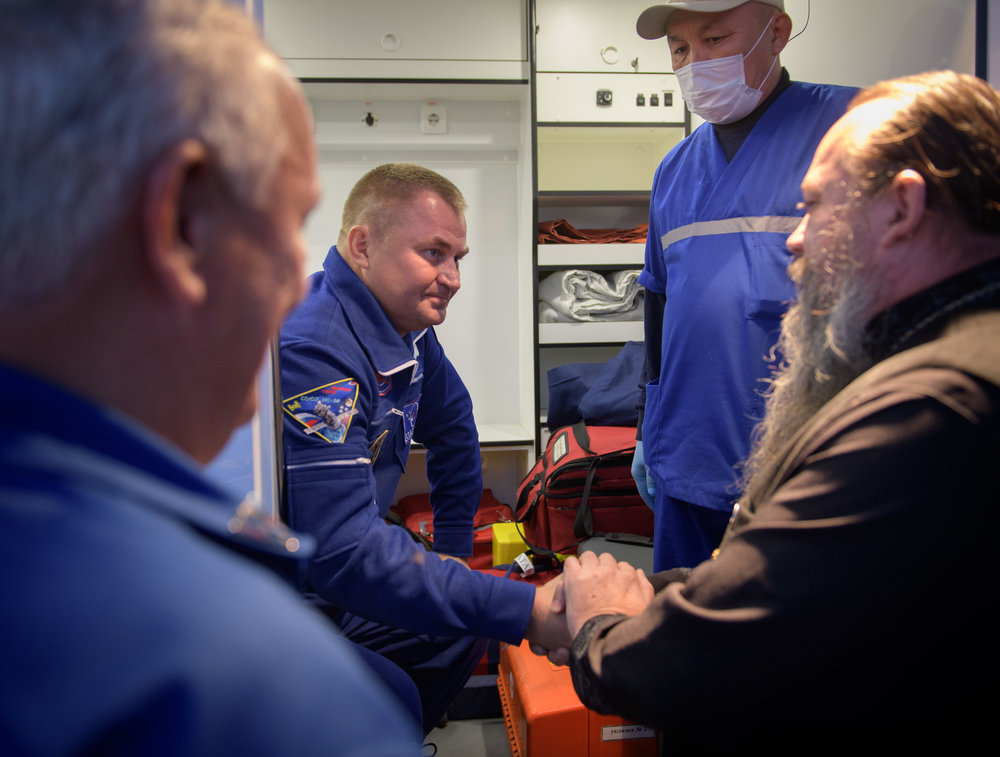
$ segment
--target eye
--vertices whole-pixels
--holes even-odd
[[[819,201],[818,197],[808,196],[804,196],[804,200],[796,204],[796,209],[805,213],[808,214],[815,208]]]

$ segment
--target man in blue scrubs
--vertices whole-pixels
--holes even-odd
[[[465,199],[450,180],[422,166],[397,162],[376,167],[359,180],[347,198],[337,245],[330,249],[322,271],[311,277],[308,297],[281,329],[281,369],[288,523],[316,538],[319,548],[310,568],[306,591],[349,637],[407,670],[420,690],[425,732],[436,725],[483,655],[486,638],[518,644],[524,637],[551,650],[569,644],[563,616],[553,615],[549,605],[554,583],[540,587],[470,570],[463,562],[472,552],[472,523],[483,489],[480,452],[470,395],[439,343],[433,327],[443,322],[450,301],[460,288],[459,264],[467,256]],[[406,464],[411,440],[425,445],[433,520],[433,553],[416,543],[405,530],[384,522]]]
[[[739,463],[746,458],[754,425],[762,416],[764,381],[781,316],[795,295],[786,271],[790,259],[784,242],[801,217],[799,185],[821,136],[842,113],[854,89],[792,81],[777,57],[789,40],[792,24],[781,0],[672,0],[646,9],[636,22],[639,35],[650,40],[666,37],[680,89],[689,109],[707,121],[666,156],[653,178],[645,266],[639,280],[645,288],[645,360],[639,438],[632,472],[655,515],[654,566],[656,570],[699,564],[718,545],[739,491]]]
[[[303,221],[319,194],[308,109],[297,85],[236,6],[220,0],[0,0],[0,495],[0,755],[419,755],[420,735],[415,719],[349,643],[288,584],[309,550],[309,541],[271,523],[211,484],[200,469],[255,410],[255,375],[284,315],[302,297]]]

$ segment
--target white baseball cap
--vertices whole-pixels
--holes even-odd
[[[666,21],[675,10],[686,10],[694,12],[711,13],[730,10],[751,0],[667,0],[666,2],[649,7],[639,15],[636,26],[639,36],[648,39],[659,39],[666,35]],[[760,2],[771,5],[784,12],[784,0],[756,0]]]

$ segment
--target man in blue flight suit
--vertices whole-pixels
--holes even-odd
[[[301,297],[305,253],[300,227],[320,192],[308,110],[300,89],[240,10],[224,0],[0,0],[0,278],[0,576],[0,755],[417,755],[421,748],[417,722],[347,641],[284,580],[309,553],[309,540],[273,526],[211,483],[199,469],[254,412],[256,373],[284,316]]]
[[[763,416],[763,381],[769,376],[767,360],[779,332],[781,316],[796,294],[786,272],[790,257],[784,242],[801,217],[799,185],[821,136],[843,112],[855,89],[791,81],[778,56],[789,40],[792,23],[781,0],[670,0],[646,9],[636,22],[639,35],[647,39],[667,38],[680,91],[689,109],[706,121],[664,158],[653,179],[645,263],[639,282],[645,287],[645,360],[640,431],[632,470],[638,485],[655,514],[654,565],[656,570],[700,564],[718,546],[739,492],[739,464],[747,457],[754,424]]]
[[[467,253],[464,197],[452,182],[430,170],[413,164],[395,163],[377,167],[360,179],[347,198],[337,245],[330,249],[322,271],[312,277],[306,301],[292,313],[282,329],[280,354],[287,491],[287,515],[290,526],[315,536],[318,546],[305,589],[350,638],[409,671],[421,694],[425,733],[436,725],[484,652],[486,638],[519,644],[523,637],[551,650],[569,643],[564,617],[550,610],[554,581],[541,587],[472,571],[463,562],[472,552],[472,520],[482,495],[481,460],[470,395],[439,343],[432,327],[443,322],[449,302],[460,287],[459,264]],[[434,552],[427,551],[403,530],[384,521],[407,460],[411,440],[425,445],[434,519]]]

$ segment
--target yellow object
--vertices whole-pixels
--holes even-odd
[[[492,546],[493,565],[510,565],[518,555],[525,551],[528,547],[518,530],[518,525],[511,522],[502,522],[492,524],[493,537]]]

